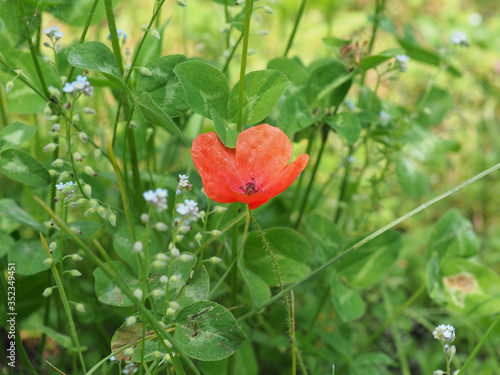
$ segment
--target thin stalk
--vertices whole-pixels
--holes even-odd
[[[126,127],[126,131],[128,134],[128,141],[130,156],[130,160],[132,168],[132,174],[134,185],[135,195],[135,199],[138,210],[138,212],[143,212],[144,205],[143,200],[141,194],[142,189],[141,184],[140,174],[139,170],[136,146],[134,134],[132,130],[129,125],[134,110],[134,106],[131,107],[129,118],[127,121]]]
[[[78,44],[82,44],[85,40],[86,35],[87,33],[96,8],[99,2],[99,0],[95,0],[91,8],[85,24]],[[67,81],[70,82],[75,68],[76,67],[72,66],[71,67],[68,73],[68,77]]]
[[[50,94],[43,75],[41,68],[39,64],[37,52],[30,35],[29,29],[28,25],[26,21],[21,21],[29,47],[32,59],[40,82],[44,93],[47,98],[50,97]],[[23,0],[18,0],[18,2],[20,13],[20,20],[27,20],[27,18],[24,6]]]
[[[146,317],[155,332],[161,339],[160,341],[175,362],[177,358],[171,354],[172,350],[168,345],[166,345],[163,339],[167,339],[172,345],[174,350],[181,355],[183,359],[188,365],[195,375],[201,375],[188,356],[187,357],[182,348],[178,347],[172,337],[145,306],[136,298],[133,292],[127,283],[116,277],[113,271],[95,255],[85,242],[62,221],[43,201],[38,197],[34,195],[34,199],[48,215],[52,218],[54,222],[60,229],[65,231],[75,244],[79,248],[105,273],[107,277],[111,279],[132,302]],[[179,375],[186,375],[182,367],[174,367]]]
[[[105,6],[106,16],[108,23],[108,27],[109,29],[113,52],[115,56],[121,74],[123,75],[124,71],[123,68],[123,64],[120,45],[119,43],[116,24],[114,14],[113,8],[113,4],[112,0],[104,0]]]
[[[15,329],[15,336],[16,350],[19,355],[19,359],[21,364],[28,370],[30,374],[37,374],[36,370],[33,367],[26,353],[22,340],[20,336],[20,329]],[[18,319],[15,312],[9,313],[10,309],[8,309],[8,289],[6,281],[4,277],[4,271],[6,271],[2,263],[2,257],[0,257],[0,295],[1,299],[4,303],[7,319],[14,317],[14,319]]]
[[[295,23],[288,41],[286,49],[284,53],[284,57],[286,57],[293,43],[298,27],[298,26],[303,14],[307,0],[302,0],[297,16],[295,20]]]
[[[324,292],[321,298],[312,320],[306,332],[308,332],[308,336],[312,334],[314,326],[315,326],[318,321],[318,318],[325,303],[326,302],[331,291],[331,289],[330,284],[328,287],[324,288]]]
[[[23,82],[45,101],[48,101],[49,95],[47,95],[42,92],[23,74],[22,74],[17,77]],[[0,52],[0,63],[8,70],[12,73],[16,75],[17,75],[15,69],[10,66],[4,58],[2,54]]]
[[[301,173],[299,177],[299,179],[297,187],[296,187],[292,201],[290,212],[293,212],[297,203],[298,197],[299,194],[303,183],[305,174]],[[307,148],[305,153],[309,155],[311,152],[314,141],[315,132],[316,128],[315,129],[314,127],[309,136]]]
[[[230,62],[232,59],[236,50],[239,45],[239,44],[243,38],[244,33],[241,33],[228,58],[227,59],[225,64],[222,70],[223,73],[226,73],[227,70]]]
[[[472,352],[469,356],[457,375],[461,375],[464,374],[466,369],[474,359],[477,355],[479,351],[485,343],[488,338],[493,331],[495,327],[500,321],[500,314],[498,314],[495,319],[490,325],[487,330],[478,343]]]
[[[372,28],[371,36],[367,52],[370,56],[373,49],[374,44],[379,25],[379,18],[385,7],[385,0],[375,0],[375,10]],[[360,84],[360,86],[363,86],[366,74],[366,72],[364,72],[361,77]]]
[[[283,284],[276,257],[272,251],[271,247],[250,208],[247,205],[248,212],[251,219],[260,237],[265,248],[269,254],[276,274],[279,287],[281,291],[282,296],[284,299],[287,312],[287,319],[289,335],[290,337],[293,350],[297,353],[297,355],[301,369],[304,374],[307,374],[307,371],[303,362],[302,357],[298,349],[294,334],[293,335],[291,305],[286,291]]]
[[[107,150],[108,148],[109,157],[116,175],[117,175],[117,180],[121,196],[125,214],[127,221],[131,237],[133,244],[136,240],[134,228],[132,221],[129,205],[128,206],[127,192],[125,189],[124,185],[114,153],[112,148],[108,145]],[[125,175],[124,179],[128,177]]]
[[[342,213],[342,202],[344,201],[347,188],[350,171],[350,168],[351,164],[348,160],[351,155],[352,155],[353,151],[353,145],[349,146],[349,150],[348,155],[346,159],[345,166],[344,175],[342,179],[341,187],[339,193],[338,201],[338,205],[335,216],[334,217],[334,223],[337,224]]]
[[[322,138],[322,142],[318,154],[315,165],[314,165],[313,169],[305,195],[302,200],[302,204],[300,209],[299,216],[295,224],[296,228],[298,228],[302,220],[305,210],[306,206],[314,181],[324,150],[328,136],[329,127],[324,133]]]
[[[247,0],[245,3],[245,17],[243,37],[242,56],[240,72],[239,92],[238,107],[237,130],[238,132],[242,132],[243,112],[244,92],[244,88],[246,65],[247,61],[248,46],[250,31],[250,24],[251,16],[253,5],[253,0]]]
[[[40,236],[46,255],[48,259],[52,259],[51,269],[54,280],[57,286],[58,291],[63,305],[68,322],[72,341],[76,348],[78,353],[78,355],[83,372],[86,373],[86,368],[81,349],[76,329],[71,310],[59,272],[56,266],[45,239],[41,233]],[[60,227],[61,232],[63,232],[63,228]]]
[[[290,290],[291,298],[292,319],[292,334],[291,338],[294,343],[296,341],[295,328],[295,302],[293,289],[291,292]],[[297,347],[293,345],[292,352],[292,375],[296,375],[296,367],[297,351]]]
[[[499,163],[476,175],[462,183],[431,199],[402,216],[374,232],[360,241],[353,245],[337,256],[331,259],[321,266],[316,269],[300,280],[286,287],[287,291],[294,289],[329,268],[330,266],[367,243],[384,233],[417,214],[434,204],[442,200],[466,187],[492,173],[500,169],[500,163]],[[245,320],[259,313],[261,309],[272,304],[280,299],[280,295],[277,294],[270,298],[263,304],[258,306],[243,316],[239,318],[239,322]]]
[[[8,125],[7,111],[6,104],[6,95],[7,95],[3,87],[1,88],[0,89],[0,115],[2,122],[2,126],[0,126],[0,130]]]
[[[391,324],[391,328],[393,339],[395,344],[400,366],[401,372],[402,375],[411,375],[407,357],[401,341],[401,338],[399,330],[395,324]],[[383,298],[385,310],[388,315],[393,314],[393,310],[389,295],[386,286],[383,281],[381,284],[381,290]]]

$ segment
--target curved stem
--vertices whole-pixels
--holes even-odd
[[[271,247],[250,208],[247,206],[249,215],[260,237],[265,248],[269,254],[275,271],[279,287],[282,295],[284,299],[287,312],[287,317],[288,329],[290,338],[294,352],[296,352],[302,372],[305,374],[307,374],[300,352],[297,347],[297,344],[295,340],[295,335],[293,334],[292,319],[292,314],[290,301],[286,292],[282,281],[276,256],[273,254]]]
[[[499,163],[480,173],[451,189],[433,198],[376,231],[350,247],[339,255],[331,259],[324,264],[313,271],[302,279],[288,286],[285,290],[291,290],[296,288],[305,282],[316,276],[341,259],[377,237],[398,225],[402,222],[419,213],[434,204],[442,200],[477,181],[494,172],[500,169],[500,163]],[[264,303],[238,319],[241,321],[249,318],[257,314],[263,308],[279,300],[281,295],[277,294],[269,299]]]
[[[109,29],[113,52],[115,56],[121,74],[123,75],[124,70],[123,69],[123,64],[120,46],[117,33],[117,29],[113,9],[113,4],[112,0],[104,0],[105,4],[106,17],[108,22],[108,27]]]
[[[304,179],[304,173],[300,173],[299,180],[293,196],[292,201],[290,212],[292,212],[295,208],[297,201]],[[314,137],[316,128],[313,128],[310,135],[309,135],[307,148],[305,153],[309,155],[311,152],[314,141]]]
[[[302,0],[295,22],[292,32],[288,41],[286,49],[284,53],[284,57],[286,57],[293,43],[293,41],[295,37],[298,26],[303,14],[307,0]]]
[[[347,188],[350,171],[350,165],[351,165],[348,159],[352,155],[353,151],[353,145],[349,146],[349,150],[348,155],[345,162],[345,168],[344,175],[342,180],[341,187],[340,192],[339,190],[338,205],[337,210],[334,219],[334,223],[337,224],[341,215],[342,211],[342,203],[345,199],[345,196]]]
[[[245,4],[245,19],[243,37],[242,56],[240,72],[239,91],[238,110],[237,127],[237,131],[242,132],[243,112],[244,90],[244,86],[246,66],[247,58],[249,37],[250,31],[250,23],[253,4],[253,0],[247,0]]]

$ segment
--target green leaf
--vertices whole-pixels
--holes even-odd
[[[216,110],[212,108],[211,114],[215,129],[218,136],[222,143],[227,147],[231,148],[235,148],[237,140],[239,133],[236,131],[228,127],[222,118]]]
[[[107,46],[100,42],[94,41],[92,42],[86,42],[77,46],[70,51],[68,58],[69,63],[73,66],[76,67],[100,72],[111,82],[122,89],[128,97],[133,97],[133,94],[123,80],[115,57],[112,51]]]
[[[33,137],[37,130],[36,126],[30,126],[23,124],[19,122],[15,122],[10,124],[4,128],[0,132],[0,151],[19,146],[23,144]]]
[[[258,364],[255,352],[253,348],[253,343],[249,340],[245,340],[242,344],[238,351],[238,355],[236,357],[236,364],[235,366],[238,370],[238,375],[258,375],[259,371]],[[199,361],[197,364],[199,369],[203,375],[216,375],[225,374],[228,366],[229,358],[217,361]]]
[[[446,212],[444,216],[438,221],[430,237],[427,249],[429,256],[435,253],[437,254],[441,265],[448,259],[456,257],[470,257],[478,253],[480,242],[474,231],[472,223],[461,215],[458,210],[453,209]]]
[[[15,242],[13,238],[9,235],[8,234],[1,231],[0,232],[0,245],[1,243],[0,250],[0,259],[10,251]]]
[[[429,295],[434,301],[441,302],[445,302],[444,292],[441,280],[439,264],[439,259],[436,253],[429,260],[426,267],[427,290]]]
[[[133,269],[137,275],[139,271],[139,265],[137,261],[137,255],[133,248],[134,244],[132,241],[130,232],[128,226],[123,226],[114,234],[113,246],[115,250],[126,263]],[[160,246],[156,237],[152,231],[149,231],[148,242],[148,262],[152,261],[155,255],[159,252]],[[136,240],[142,242],[144,247],[146,245],[145,238],[146,231],[144,227],[140,226],[135,226],[134,229]]]
[[[76,2],[64,0],[53,1],[54,4],[48,7],[48,11],[55,17],[66,24],[74,27],[79,26],[84,27],[91,9],[95,1],[93,0],[80,0]],[[102,22],[106,16],[104,6],[97,6],[94,14],[91,20],[91,25]],[[116,6],[119,1],[118,0],[113,2]]]
[[[365,313],[366,305],[361,296],[355,291],[348,287],[336,276],[334,276],[331,281],[331,299],[336,311],[344,323],[359,319]]]
[[[0,216],[2,216],[9,220],[17,222],[25,226],[33,229],[38,232],[45,234],[47,233],[47,229],[37,220],[17,205],[15,201],[11,199],[6,198],[0,200]]]
[[[399,152],[396,162],[396,169],[398,181],[405,193],[414,198],[419,198],[423,196],[427,193],[429,184],[429,177],[418,169],[414,161],[404,154]]]
[[[430,127],[438,124],[443,121],[449,111],[455,106],[453,98],[447,91],[434,86],[426,97],[422,107],[423,109],[419,113],[415,121],[426,127]]]
[[[401,55],[405,53],[405,51],[401,49],[390,49],[383,51],[376,55],[369,56],[361,60],[359,66],[365,71],[373,68],[387,61],[397,55]]]
[[[301,95],[297,94],[286,97],[281,106],[278,121],[278,127],[285,132],[288,136],[292,136],[296,132],[311,126],[317,119],[311,113],[306,103],[301,99]]]
[[[337,106],[343,101],[349,90],[352,83],[352,77],[359,72],[357,70],[353,70],[350,74],[346,65],[341,60],[335,59],[329,59],[314,68],[311,72],[307,89],[307,95],[308,101],[311,105],[315,105],[320,101],[325,98],[328,106]]]
[[[252,124],[257,123],[263,120],[269,115],[288,87],[290,82],[284,74],[275,70],[262,70],[250,72],[246,75],[244,82],[243,105],[243,123],[248,124]],[[229,102],[228,117],[232,123],[237,121],[239,102],[239,90],[240,82],[238,82],[231,91]]]
[[[350,369],[350,375],[391,375],[393,372],[386,367],[394,365],[394,361],[386,354],[382,352],[376,352],[370,353],[362,354],[356,358]]]
[[[460,314],[479,315],[488,315],[497,314],[500,310],[500,277],[491,268],[473,263],[465,259],[455,258],[443,266],[441,272],[447,304],[449,309]]]
[[[314,259],[317,263],[322,264],[333,258],[333,257],[339,253],[342,247],[342,238],[340,232],[333,221],[317,213],[308,213],[304,221],[309,239],[312,243],[313,253]]]
[[[0,171],[2,171],[4,175],[15,181],[20,182],[26,185],[38,187],[45,187],[49,185],[51,181],[51,177],[48,171],[35,159],[29,154],[23,151],[16,149],[8,149],[0,153]]]
[[[293,93],[299,90],[299,89],[307,84],[309,78],[309,74],[307,70],[300,62],[295,59],[288,58],[284,57],[277,57],[268,62],[267,69],[278,71],[286,75],[291,84],[289,89]]]
[[[110,344],[112,352],[122,351],[114,356],[118,361],[136,361],[140,362],[143,359],[141,358],[144,354],[144,361],[147,362],[158,359],[154,357],[154,352],[158,350],[159,346],[159,341],[148,323],[144,329],[140,313],[138,313],[133,316],[137,322],[136,324],[128,325],[125,323],[115,331]],[[126,356],[123,351],[126,347],[133,347],[134,351],[132,356]],[[143,327],[145,332],[144,337],[146,342],[142,342],[143,332]]]
[[[229,94],[229,86],[226,77],[221,71],[209,64],[198,61],[186,61],[175,66],[174,71],[183,86],[188,102],[192,110],[204,117],[212,119],[210,112],[212,108],[217,111],[223,119],[227,119],[227,109]]]
[[[103,224],[99,222],[88,220],[78,220],[67,224],[70,225],[68,226],[77,228],[82,232],[80,236],[80,237],[85,238],[91,237],[93,235],[99,231],[99,229],[103,227]]]
[[[343,277],[348,284],[358,288],[365,288],[373,285],[386,275],[397,260],[399,252],[402,246],[401,237],[400,233],[395,231],[388,231],[349,254],[340,260],[337,268],[339,276]]]
[[[186,57],[182,55],[171,55],[158,58],[148,63],[145,67],[151,72],[151,76],[140,74],[138,76],[136,90],[137,96],[144,92],[148,92],[152,100],[161,110],[171,117],[178,117],[187,112],[190,108],[183,88],[173,69],[178,64],[186,61]]]
[[[53,329],[49,327],[42,324],[37,324],[32,328],[38,330],[50,337],[60,345],[65,348],[73,350],[77,350],[77,349],[72,343],[72,338],[64,334],[60,333]]]
[[[252,301],[253,307],[258,309],[258,307],[263,305],[271,296],[271,292],[269,287],[265,281],[257,275],[251,271],[247,269],[245,265],[245,260],[243,256],[238,259],[238,267],[245,282],[250,292],[251,297]]]
[[[312,261],[312,253],[309,245],[305,237],[298,232],[289,228],[279,227],[267,230],[265,233],[266,238],[270,245],[280,268],[281,278],[284,283],[292,283],[301,279],[310,273],[310,265]],[[251,232],[246,240],[244,253],[246,269],[263,279],[269,285],[275,286],[278,283],[274,268],[270,260],[270,255],[263,247],[261,238],[257,232]]]
[[[351,145],[357,142],[360,136],[362,127],[359,118],[355,114],[348,112],[342,112],[342,113],[326,118],[326,123],[335,130]]]
[[[205,266],[201,266],[195,273],[192,278],[182,289],[176,301],[178,302],[181,307],[186,306],[195,302],[207,300],[210,288],[209,283],[209,276]]]
[[[189,357],[200,360],[207,361],[215,361],[228,357],[236,352],[246,338],[244,333],[230,311],[218,304],[210,301],[200,301],[185,307],[176,315],[176,327],[174,339],[176,343]]]
[[[41,242],[39,239],[21,239],[15,243],[9,252],[8,257],[8,261],[16,264],[16,273],[23,275],[32,275],[46,270],[50,268],[50,265],[46,265],[42,262],[47,258]],[[60,255],[60,248],[59,246],[53,251],[52,255],[54,259],[59,259]]]
[[[436,52],[427,50],[421,47],[417,44],[415,42],[403,39],[398,39],[398,42],[403,49],[405,50],[405,54],[412,59],[431,65],[436,66],[440,66],[440,55]],[[451,74],[457,77],[461,76],[460,72],[456,68],[451,65],[450,64],[446,70]]]
[[[188,145],[191,143],[190,141],[183,132],[172,120],[155,102],[150,95],[146,91],[137,97],[136,101],[140,108],[144,116],[152,123],[156,125],[160,126],[169,131],[177,135]]]
[[[95,278],[95,290],[99,301],[108,305],[125,307],[134,305],[133,303],[121,290],[100,268],[96,268],[93,273]],[[128,267],[122,263],[117,261],[112,261],[118,272],[132,290],[138,289],[142,289],[142,284],[140,280],[137,280]],[[107,263],[108,267],[111,266]]]

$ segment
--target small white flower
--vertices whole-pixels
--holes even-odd
[[[437,327],[436,328],[433,333],[434,338],[435,338],[446,343],[450,343],[454,341],[455,337],[455,329],[453,326],[449,325],[444,325],[442,324]]]
[[[464,46],[466,47],[469,46],[467,36],[464,32],[460,31],[453,31],[451,38],[451,40],[455,45]]]
[[[406,72],[408,68],[409,57],[407,55],[403,54],[404,55],[397,55],[395,56],[396,62],[396,66],[400,68],[398,69],[402,72]]]

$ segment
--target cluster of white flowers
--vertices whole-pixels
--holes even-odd
[[[72,83],[67,82],[63,88],[62,90],[67,93],[72,94],[80,94],[82,93],[87,96],[90,97],[92,96],[94,88],[90,84],[87,77],[85,76],[78,75],[75,81],[71,82]]]
[[[54,26],[51,27],[43,30],[43,33],[47,35],[48,38],[52,40],[54,37],[56,42],[57,41],[61,38],[63,37],[63,32],[59,31],[58,27]]]
[[[158,188],[155,191],[151,190],[147,191],[143,193],[144,199],[152,205],[154,206],[160,211],[167,209],[167,202],[166,198],[168,197],[168,191],[164,189]]]
[[[435,338],[445,343],[450,343],[454,341],[455,337],[455,330],[454,326],[442,324],[437,327],[436,328],[433,333],[434,338]]]
[[[76,185],[71,181],[64,183],[61,182],[55,185],[57,189],[67,196],[68,197],[72,197],[74,194],[74,189]]]
[[[122,44],[125,44],[128,36],[127,32],[126,34],[122,29],[117,29],[117,32],[118,40],[122,39]],[[107,38],[109,41],[111,38],[111,37],[110,33],[108,33]]]
[[[450,38],[453,44],[461,46],[465,46],[465,47],[469,46],[467,36],[464,32],[458,31],[453,31],[451,38]]]
[[[178,195],[180,194],[182,190],[191,190],[192,186],[189,181],[189,177],[186,175],[179,175],[179,178],[177,179],[179,183],[179,184],[176,190],[176,194]]]
[[[409,58],[407,55],[403,54],[404,55],[397,55],[395,56],[396,62],[396,67],[398,67],[401,72],[406,72],[408,68],[408,64]]]
[[[198,203],[193,200],[190,200],[186,199],[183,204],[182,202],[177,205],[176,211],[186,220],[196,220],[200,217],[199,208],[197,207]]]

